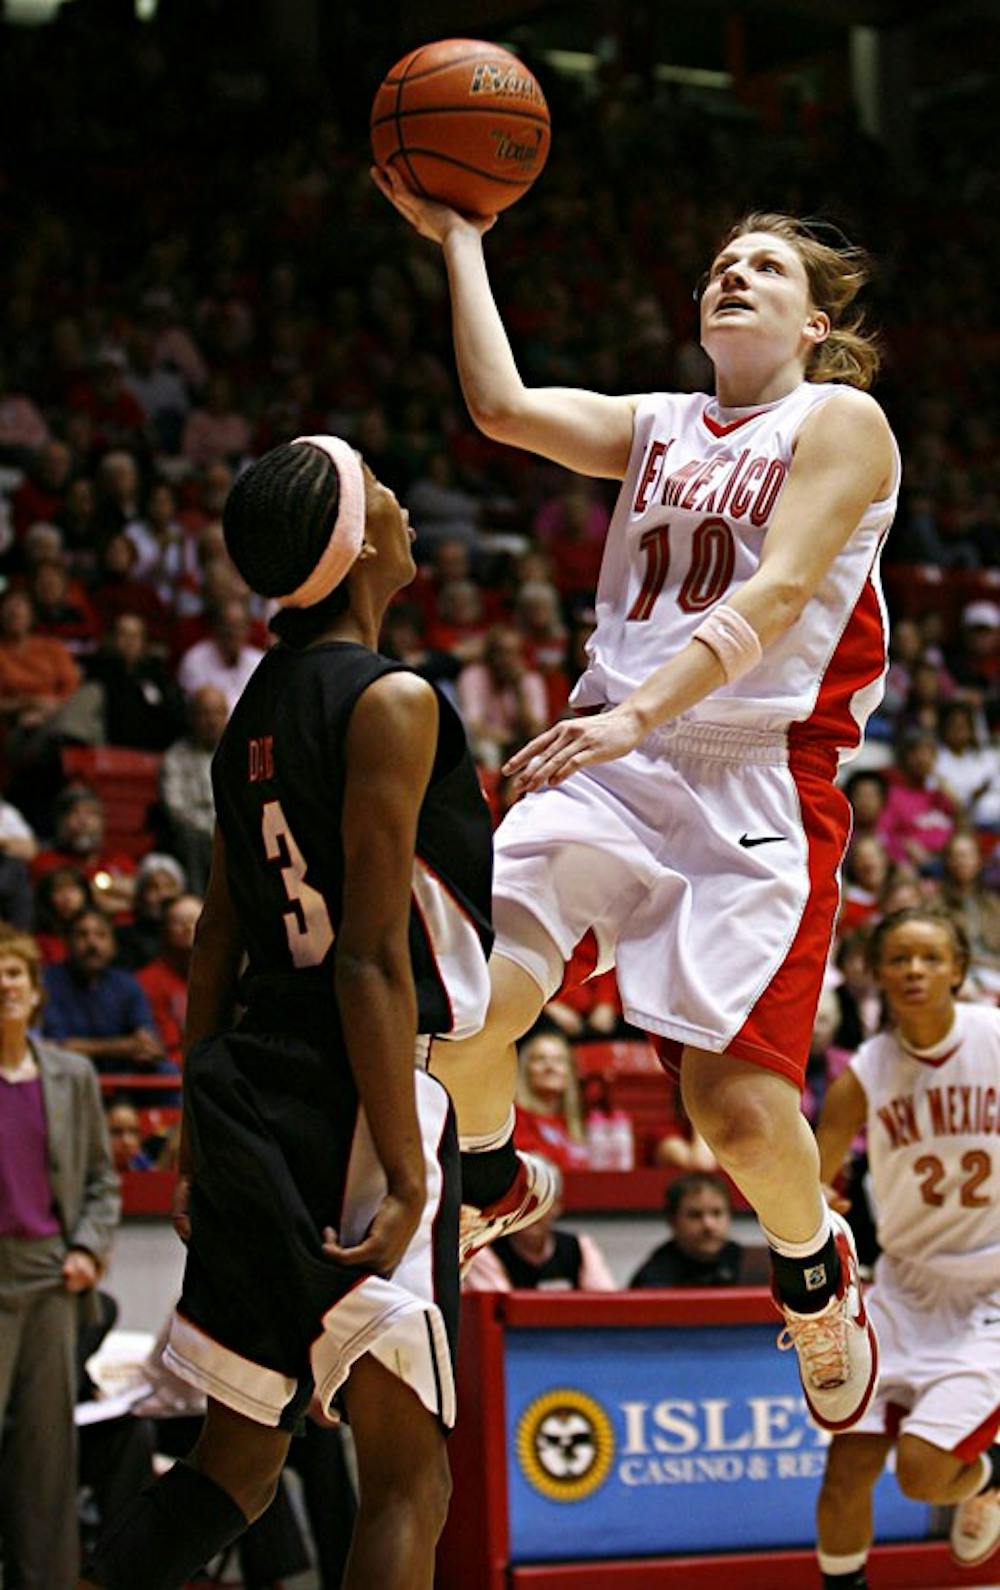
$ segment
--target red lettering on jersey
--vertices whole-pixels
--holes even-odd
[[[895,1149],[903,1146],[903,1140],[899,1132],[896,1120],[889,1104],[879,1108],[877,1112],[880,1120],[885,1128],[890,1140],[891,1147]]]
[[[983,1090],[982,1111],[982,1129],[985,1134],[1000,1131],[1000,1121],[997,1110],[997,1092],[993,1086],[988,1086]]]
[[[708,486],[712,484],[712,479],[715,473],[725,467],[726,460],[717,458],[711,462],[709,470],[703,479],[702,485]],[[714,488],[698,506],[700,512],[713,513],[715,509],[715,495],[718,488]]]
[[[725,483],[718,505],[718,513],[723,513],[732,490],[750,454],[749,449],[745,448],[741,453]]]
[[[744,474],[731,500],[730,515],[735,518],[743,518],[751,504],[753,495],[751,489],[752,484],[762,476],[768,466],[765,457],[759,456],[754,458]]]
[[[641,515],[647,508],[649,491],[666,455],[673,443],[673,438],[667,443],[654,439],[651,443],[633,505],[633,513]]]
[[[929,1088],[926,1095],[934,1133],[938,1135],[946,1135],[948,1129],[946,1123],[944,1105],[940,1088]]]
[[[892,1104],[906,1143],[913,1143],[921,1141],[921,1134],[917,1122],[913,1104],[912,1096],[896,1098]]]
[[[248,781],[252,783],[270,780],[273,776],[273,736],[248,739]]]
[[[718,458],[707,461],[700,471],[693,479],[680,506],[685,509],[691,509],[696,506],[695,499],[701,491],[708,483],[719,464]]]
[[[783,461],[776,458],[771,460],[750,511],[750,517],[753,524],[759,527],[766,523],[786,477],[787,470]]]
[[[693,459],[682,466],[671,475],[666,478],[661,495],[661,502],[664,506],[675,507],[679,506],[681,497],[687,485],[692,479],[703,468],[703,461],[699,459]]]

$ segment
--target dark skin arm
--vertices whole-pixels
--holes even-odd
[[[335,960],[335,990],[351,1068],[387,1183],[387,1193],[362,1243],[344,1249],[328,1228],[324,1250],[343,1262],[385,1273],[399,1262],[419,1222],[425,1199],[425,1166],[417,1116],[413,1050],[417,1027],[417,1009],[408,937],[417,818],[433,765],[437,739],[438,707],[432,688],[414,675],[389,674],[364,691],[352,715],[345,743],[347,771],[343,813],[344,899]]]
[[[225,841],[217,826],[213,842],[213,858],[203,909],[197,925],[189,972],[188,999],[184,1036],[185,1055],[200,1040],[230,1023],[234,1013],[238,977],[244,952],[243,936],[229,889],[226,868]],[[178,1235],[186,1242],[191,1234],[188,1213],[191,1170],[190,1150],[182,1123],[178,1155],[179,1175],[173,1206],[173,1222]]]

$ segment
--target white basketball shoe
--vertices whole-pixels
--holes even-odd
[[[973,1567],[984,1563],[1000,1545],[1000,1490],[993,1488],[967,1499],[956,1507],[950,1534],[950,1547],[953,1558],[964,1567]]]
[[[803,1314],[790,1309],[775,1293],[775,1301],[786,1322],[778,1340],[779,1350],[795,1349],[798,1355],[800,1378],[808,1407],[816,1423],[828,1431],[839,1432],[849,1429],[865,1414],[877,1382],[877,1342],[863,1302],[854,1237],[846,1220],[835,1211],[830,1211],[841,1270],[837,1292],[820,1312]]]

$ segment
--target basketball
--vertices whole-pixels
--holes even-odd
[[[371,139],[375,162],[379,167],[394,167],[416,192],[474,217],[490,216],[510,206],[530,187],[544,167],[550,144],[550,121],[546,101],[533,74],[511,53],[486,41],[451,39],[418,47],[395,64],[378,89],[371,112]]]

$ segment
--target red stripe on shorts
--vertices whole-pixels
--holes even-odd
[[[963,1439],[953,1450],[953,1455],[966,1463],[971,1463],[991,1446],[1000,1428],[1000,1407],[997,1407],[971,1434]]]
[[[593,929],[588,929],[575,946],[569,960],[565,965],[564,975],[559,988],[553,998],[558,998],[560,994],[579,987],[589,979],[595,971],[599,960],[599,946],[596,934]]]
[[[825,760],[814,748],[791,748],[788,762],[797,790],[808,851],[809,892],[796,934],[780,967],[755,1004],[736,1037],[727,1046],[726,1052],[784,1075],[802,1089],[817,1004],[822,986],[839,905],[838,871],[850,836],[850,805],[845,795],[833,784],[829,773],[819,770]]]

